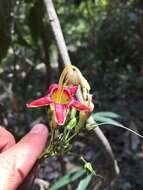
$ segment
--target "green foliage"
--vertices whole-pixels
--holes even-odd
[[[133,133],[141,138],[143,138],[143,135],[141,135],[135,131],[123,125],[119,122],[116,120],[114,120],[120,117],[118,114],[111,112],[101,112],[93,114],[93,116],[95,120],[96,121],[100,123],[88,124],[86,125],[86,129],[89,130],[93,130],[97,127],[103,126],[105,125],[109,125],[121,128],[127,130],[132,133]]]
[[[57,181],[49,188],[47,189],[50,190],[57,190],[73,182],[81,177],[86,173],[85,170],[81,169],[81,170],[74,172],[73,172],[69,174],[67,174],[63,177]]]
[[[97,123],[91,124],[86,124],[86,129],[88,130],[92,130],[99,126],[106,124],[108,124],[116,126],[121,126],[121,125],[118,121],[114,120],[120,118],[120,115],[116,114],[117,113],[104,111],[102,112],[93,113],[93,117]]]
[[[100,121],[103,122],[105,117],[105,119],[108,118],[118,118],[121,116],[113,112],[109,112],[105,111],[103,112],[98,112],[93,114],[94,117],[96,121]]]
[[[92,175],[88,175],[83,179],[81,180],[76,190],[87,190],[87,188],[92,178]]]

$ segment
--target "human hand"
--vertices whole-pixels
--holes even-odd
[[[19,186],[24,180],[29,173],[45,146],[47,139],[48,135],[48,131],[46,126],[42,124],[38,124],[33,127],[31,131],[26,135],[16,144],[13,135],[9,132],[3,128],[0,127],[0,190],[16,190]],[[18,188],[22,190],[28,190],[26,189]]]

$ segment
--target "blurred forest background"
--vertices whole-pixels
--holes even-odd
[[[109,111],[120,115],[119,122],[143,135],[143,35],[143,4],[142,0],[54,0],[55,7],[60,20],[72,64],[77,66],[82,72],[92,86],[92,92],[94,96],[95,112],[107,111],[107,119],[111,117]],[[25,106],[26,103],[43,95],[47,90],[50,83],[58,81],[58,77],[62,70],[63,66],[51,28],[48,19],[44,4],[42,0],[0,0],[0,124],[12,132],[17,139],[30,130],[34,123],[40,122],[47,123],[45,110],[41,109],[35,110],[27,110]],[[112,147],[120,168],[120,174],[113,187],[108,187],[109,190],[143,190],[143,147],[142,140],[126,131],[113,126],[106,126],[102,128]],[[40,185],[54,182],[60,177],[67,173],[68,168],[74,168],[81,163],[76,163],[76,157],[72,156],[61,159],[51,158],[43,164],[37,178],[37,184],[34,189],[40,189]],[[81,136],[74,145],[75,151],[82,153],[86,159],[91,161],[96,169],[98,174],[102,173],[106,161],[102,154],[99,142],[95,139],[94,134],[89,133],[89,135]],[[67,189],[76,189],[72,186],[68,186]],[[92,190],[93,185],[87,189]]]

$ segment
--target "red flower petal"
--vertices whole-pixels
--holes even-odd
[[[71,99],[73,99],[70,105],[72,107],[76,108],[78,110],[90,112],[91,110],[91,108],[89,106],[82,104],[74,98]]]
[[[88,106],[83,104],[78,101],[73,97],[75,94],[78,88],[78,86],[69,86],[71,87],[65,86],[61,89],[61,87],[57,84],[51,84],[49,88],[48,93],[47,95],[31,102],[25,105],[29,108],[38,107],[40,107],[50,105],[54,111],[55,122],[60,126],[60,125],[64,125],[67,115],[69,107],[73,107],[77,109],[78,110],[84,111],[91,112],[91,108]]]
[[[64,104],[62,105],[63,104],[59,104],[53,103],[52,106],[54,110],[54,114],[56,123],[59,125],[64,125],[67,115],[67,113],[69,106]]]
[[[76,94],[78,87],[79,86],[71,86],[73,87],[69,87],[70,92],[71,96],[74,96]]]
[[[51,102],[52,104],[52,100],[48,97],[50,96],[45,96],[43,97],[38,99],[31,102],[27,104],[26,103],[27,108],[31,108],[36,107],[46,106],[50,104]]]
[[[49,97],[53,92],[54,91],[59,88],[59,85],[57,84],[52,84],[49,86],[48,93]]]

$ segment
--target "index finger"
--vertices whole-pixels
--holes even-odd
[[[3,184],[7,184],[10,188],[10,190],[15,190],[18,186],[24,179],[27,175],[43,150],[47,141],[48,133],[47,127],[41,124],[38,124],[18,143],[14,146],[5,152],[1,154],[0,161],[0,172],[1,170],[0,177],[1,180],[1,174],[6,183]],[[3,177],[3,174],[7,176]],[[5,188],[3,187],[3,189],[7,189]]]
[[[12,134],[4,128],[0,126],[0,152],[2,152],[8,149],[14,145],[15,144],[15,140]]]

